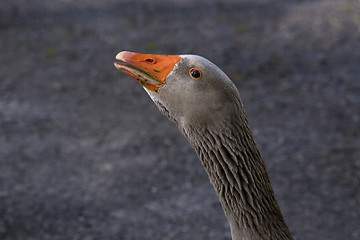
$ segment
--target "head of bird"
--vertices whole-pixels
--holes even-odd
[[[114,63],[117,68],[137,80],[144,88],[158,107],[162,113],[179,126],[181,130],[185,131],[189,128],[194,128],[199,129],[205,127],[226,127],[231,119],[241,106],[240,98],[237,89],[233,83],[221,69],[208,60],[200,56],[194,55],[161,55],[143,54],[128,52],[120,52],[116,57],[117,61]]]

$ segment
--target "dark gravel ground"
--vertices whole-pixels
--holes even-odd
[[[0,239],[7,240],[132,239],[187,239],[231,239],[228,225],[216,196],[200,163],[190,146],[174,125],[161,115],[139,84],[113,68],[114,56],[121,50],[154,53],[192,53],[204,56],[220,66],[233,80],[240,90],[256,140],[267,164],[275,191],[287,222],[296,239],[332,240],[339,239],[360,239],[360,130],[360,1],[318,0],[188,1],[175,1],[55,0],[49,1],[1,0],[0,8]]]

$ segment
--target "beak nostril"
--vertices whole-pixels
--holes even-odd
[[[156,62],[157,61],[153,58],[148,58],[144,60],[144,61],[148,63],[155,64]]]

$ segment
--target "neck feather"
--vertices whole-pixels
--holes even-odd
[[[264,162],[253,139],[245,113],[240,101],[239,106],[239,110],[226,126],[216,125],[216,127],[203,125],[189,126],[182,131],[188,138],[196,151],[203,165],[206,170],[218,196],[230,224],[233,240],[248,239],[292,239],[289,230],[285,223],[274,194]]]

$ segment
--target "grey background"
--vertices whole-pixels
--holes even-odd
[[[114,57],[121,50],[168,54],[191,53],[204,56],[218,65],[229,75],[239,88],[256,140],[268,167],[275,192],[288,225],[296,239],[360,239],[360,195],[359,191],[360,169],[359,149],[360,87],[360,2],[355,0],[317,0],[189,1],[173,1],[57,0],[49,1],[1,0],[0,5],[0,239],[8,240],[71,239],[198,239],[231,239],[227,223],[217,198],[199,161],[190,146],[174,125],[163,117],[137,82],[113,68]]]

